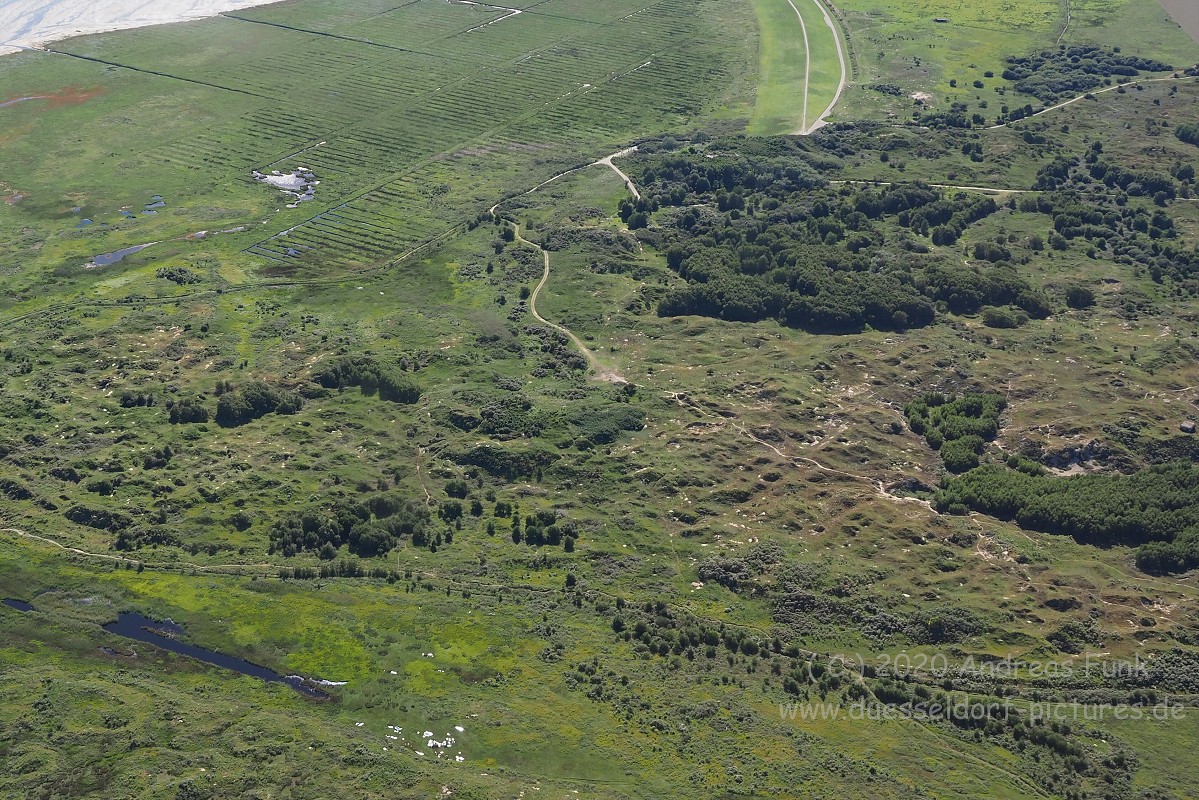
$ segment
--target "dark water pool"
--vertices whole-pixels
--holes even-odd
[[[127,256],[140,251],[151,246],[155,243],[148,243],[129,247],[94,257],[91,263],[98,267],[111,265],[120,261]]]
[[[177,637],[184,633],[184,628],[169,620],[164,622],[151,619],[135,612],[126,612],[119,615],[118,621],[103,626],[105,630],[124,637],[147,643],[166,650],[245,675],[271,682],[285,683],[300,693],[313,698],[328,698],[328,694],[308,685],[298,676],[281,676],[273,671],[250,662],[181,641]]]
[[[33,611],[33,606],[29,603],[21,600],[5,598],[5,599],[0,600],[0,604],[22,612],[29,612]]]

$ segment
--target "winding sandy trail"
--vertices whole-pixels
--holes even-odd
[[[802,114],[801,119],[800,135],[807,135],[808,131],[807,121],[809,100],[809,92],[811,73],[811,49],[805,21],[801,13],[792,0],[787,0],[799,20],[804,44],[804,49],[806,62],[805,67]]]
[[[1043,109],[1023,118],[989,126],[985,130],[992,130],[1001,129],[1071,105],[1085,99],[1121,89],[1127,89],[1141,83],[1150,83],[1189,80],[1195,79],[1184,76],[1172,76],[1153,78],[1142,78],[1091,91],[1052,106]]]
[[[833,19],[824,3],[819,0],[811,0],[820,11],[834,39],[840,68],[840,76],[837,89],[832,100],[811,126],[807,126],[807,86],[810,80],[811,71],[810,62],[810,53],[805,86],[804,118],[804,129],[800,135],[809,135],[815,132],[827,124],[827,118],[832,112],[847,85],[848,75],[846,47]],[[807,40],[805,27],[805,50]],[[792,0],[787,1],[795,8]]]
[[[539,252],[543,259],[543,275],[529,297],[530,312],[535,319],[567,337],[582,354],[596,379],[613,383],[627,383],[626,379],[614,369],[603,365],[581,339],[568,328],[545,318],[537,309],[536,304],[539,295],[551,276],[550,253],[536,243],[525,238],[522,234],[520,225],[511,221],[516,241]],[[566,176],[594,166],[603,166],[612,170],[620,177],[631,194],[637,199],[641,200],[641,193],[631,178],[614,163],[614,159],[625,157],[637,151],[638,147],[632,146],[585,165],[563,171],[538,184],[526,192],[497,202],[488,211],[494,217],[499,207],[512,200],[530,195]]]
[[[536,243],[524,238],[519,225],[513,223],[515,241],[539,251],[543,258],[543,275],[531,294],[529,300],[529,309],[533,317],[543,324],[554,329],[568,338],[583,355],[590,369],[598,380],[616,383],[627,383],[626,379],[614,370],[603,366],[580,338],[569,329],[542,316],[537,309],[536,302],[541,291],[549,280],[551,273],[550,253]]]

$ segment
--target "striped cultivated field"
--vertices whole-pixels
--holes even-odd
[[[121,154],[117,184],[140,183],[178,205],[188,201],[174,186],[219,187],[221,205],[236,197],[263,204],[275,201],[270,189],[254,182],[250,172],[309,168],[320,182],[313,200],[285,209],[286,197],[236,238],[261,269],[281,273],[318,267],[372,265],[400,256],[472,220],[500,197],[538,182],[562,167],[590,161],[644,136],[686,130],[713,109],[726,109],[732,84],[749,96],[741,77],[752,70],[753,17],[749,7],[712,0],[509,0],[503,7],[471,2],[298,0],[233,12],[211,20],[58,42],[49,54],[22,54],[45,75],[47,62],[82,84],[117,75],[163,92],[188,92],[201,112],[189,119],[159,119],[141,94],[137,109],[103,108],[107,117],[84,124],[107,128],[117,116],[137,121],[142,145]],[[152,240],[170,239],[211,224],[193,209],[193,221],[153,234]],[[53,167],[38,162],[53,145],[13,158],[40,175]],[[100,252],[128,244],[114,235],[111,246],[95,234],[91,249]],[[13,86],[21,75],[19,61],[11,61]],[[246,223],[233,215],[218,224]],[[95,168],[92,153],[77,154]]]

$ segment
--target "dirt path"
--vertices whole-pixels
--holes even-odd
[[[787,0],[799,20],[804,46],[805,60],[806,58],[805,69],[801,123],[799,135],[807,135],[808,127],[807,123],[809,99],[809,91],[811,72],[811,50],[805,21],[801,13],[792,0]]]
[[[821,0],[811,0],[819,9],[834,38],[840,67],[840,76],[837,89],[832,100],[811,126],[807,126],[807,86],[810,79],[810,57],[805,82],[804,127],[800,135],[809,135],[815,132],[827,124],[826,119],[832,112],[847,85],[848,76],[846,52],[846,47],[835,23],[827,8]],[[788,0],[794,9],[795,4]],[[805,46],[807,40],[805,28]]]
[[[1065,21],[1062,30],[1055,43],[1060,45],[1068,30],[1072,21],[1072,11],[1070,3],[1070,0],[1065,0]]]
[[[608,167],[616,173],[624,182],[626,187],[635,198],[641,200],[641,194],[636,186],[629,176],[613,163],[613,159],[627,156],[637,151],[637,147],[633,146],[594,162],[593,166],[603,165]]]
[[[1168,76],[1156,78],[1143,78],[1088,92],[1076,97],[1041,110],[1019,120],[1014,120],[990,126],[985,130],[994,130],[1007,127],[1071,105],[1089,97],[1094,97],[1123,88],[1127,89],[1141,83],[1149,83],[1188,80],[1194,79],[1183,76]]]
[[[519,225],[514,223],[515,241],[539,251],[543,258],[543,275],[529,297],[529,311],[535,319],[566,336],[584,356],[590,369],[598,380],[616,383],[627,383],[626,379],[614,370],[603,366],[583,341],[570,330],[564,326],[546,319],[538,311],[536,305],[539,294],[550,278],[551,269],[549,252],[536,243],[524,238]]]
[[[537,309],[536,303],[540,293],[550,278],[551,272],[550,254],[539,245],[525,238],[522,234],[520,225],[512,221],[515,240],[523,245],[537,250],[543,257],[543,275],[530,295],[529,304],[531,314],[536,319],[567,337],[583,355],[597,380],[615,383],[627,383],[626,379],[615,369],[603,365],[581,339],[568,328],[543,317]],[[519,195],[498,202],[489,209],[490,215],[495,216],[498,208],[511,200],[530,195],[566,176],[594,166],[606,166],[620,177],[631,194],[637,199],[641,200],[641,194],[632,179],[614,163],[614,159],[627,156],[637,151],[637,146],[632,146],[581,167],[576,167],[557,174]]]

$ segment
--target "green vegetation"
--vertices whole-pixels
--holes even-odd
[[[1007,403],[1001,394],[969,394],[957,398],[931,393],[904,405],[903,412],[913,433],[924,436],[929,446],[939,451],[947,469],[956,473],[967,471],[979,465],[978,456],[986,442],[995,438],[998,432],[1000,416]]]
[[[1190,463],[1151,468],[1129,476],[1094,475],[1065,478],[1026,474],[996,466],[981,467],[953,480],[935,497],[938,509],[968,508],[1000,518],[1015,520],[1022,528],[1070,535],[1080,542],[1102,546],[1137,546],[1137,566],[1154,574],[1184,572],[1199,566],[1199,502],[1196,498],[1199,473]],[[964,471],[950,466],[950,458],[942,447],[947,467],[956,472]]]
[[[1197,52],[1153,3],[1072,0],[1068,30],[1058,1],[1014,0],[1004,5],[843,0],[832,12],[847,44],[851,82],[832,124],[805,138],[757,138],[760,124],[797,128],[795,11],[774,3],[759,49],[754,16],[765,4],[555,0],[508,10],[465,3],[297,0],[194,23],[83,38],[0,60],[0,96],[47,95],[2,109],[0,389],[0,596],[33,604],[0,612],[0,794],[26,797],[545,797],[1184,798],[1191,795],[1185,756],[1194,746],[1199,593],[1183,571],[1195,567],[1199,345],[1191,329],[1199,290],[1194,146],[1177,134],[1199,123],[1199,83],[1147,63],[1193,64]],[[334,682],[323,701],[120,637],[103,626],[130,610],[183,625],[183,640],[287,674]],[[1017,66],[1065,100],[1089,68],[1111,71],[1090,98],[992,129],[1038,99],[1002,76]],[[253,171],[311,174],[320,182],[302,203],[253,177]],[[836,65],[835,52],[813,44],[808,127]],[[832,36],[813,2],[804,0],[808,36]],[[960,700],[980,709],[974,719],[932,712]],[[1144,713],[1137,719],[1086,716],[1115,706]],[[762,59],[791,68],[755,85]],[[153,241],[117,262],[95,256]]]
[[[822,7],[813,0],[751,0],[760,29],[758,79],[754,111],[748,130],[757,135],[774,135],[804,133],[815,127],[840,93],[842,70],[838,48],[843,47],[835,32],[826,24]]]
[[[1093,46],[1074,46],[1027,57],[1009,56],[1002,78],[1012,82],[1016,92],[1033,96],[1046,105],[1065,99],[1076,97],[1101,86],[1110,85],[1110,77],[1131,78],[1140,76],[1142,72],[1159,73],[1171,71],[1174,67],[1161,61],[1134,55],[1123,55],[1118,47],[1109,51]]]
[[[933,322],[935,301],[958,313],[976,311],[985,304],[1015,304],[1032,314],[1043,316],[1048,303],[1011,269],[963,269],[956,260],[932,254],[929,245],[952,246],[967,226],[995,213],[999,207],[993,199],[963,194],[953,199],[924,185],[857,189],[830,187],[799,153],[768,152],[764,158],[743,155],[708,159],[669,157],[647,163],[641,176],[647,190],[641,202],[622,206],[621,217],[634,227],[634,215],[663,208],[673,217],[661,235],[669,266],[689,282],[687,288],[670,291],[657,306],[661,315],[699,314],[737,321],[775,319],[788,326],[815,332],[861,331],[864,326],[893,330],[923,327]],[[714,204],[720,215],[700,214],[697,207]],[[738,143],[743,152],[754,148]]]

